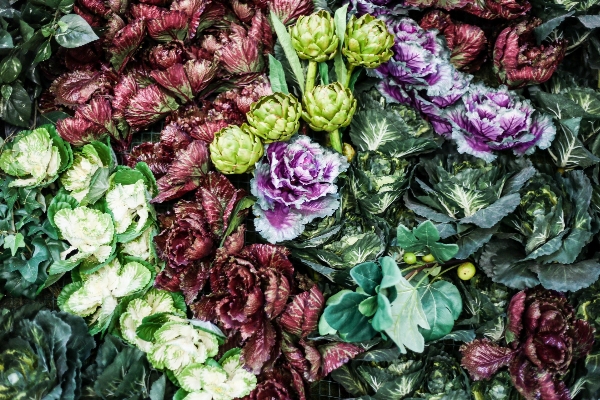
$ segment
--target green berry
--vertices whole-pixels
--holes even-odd
[[[416,256],[414,253],[406,252],[408,253],[404,253],[403,258],[404,262],[407,264],[412,265],[410,264],[415,264],[417,260]]]
[[[469,280],[474,276],[476,272],[476,268],[473,263],[469,262],[465,262],[465,263],[460,264],[457,270],[457,274],[460,279],[465,281]]]
[[[435,261],[435,257],[432,254],[428,254],[422,257],[422,261],[427,263],[431,263]]]

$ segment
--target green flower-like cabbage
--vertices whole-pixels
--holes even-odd
[[[127,305],[127,309],[120,317],[121,334],[123,338],[145,352],[149,352],[152,347],[152,343],[142,339],[137,335],[136,331],[141,324],[144,318],[154,314],[163,313],[167,313],[185,317],[185,310],[176,307],[174,299],[175,294],[160,290],[152,289],[142,298],[134,299]]]
[[[75,198],[82,205],[86,205],[85,199],[89,192],[92,178],[98,169],[104,167],[103,163],[94,146],[90,144],[85,144],[80,151],[75,153],[74,158],[73,165],[62,175],[60,180],[65,189],[69,191],[71,196]]]
[[[76,315],[89,318],[90,332],[95,333],[101,332],[107,328],[118,305],[121,298],[135,294],[146,288],[152,279],[152,275],[148,268],[137,262],[129,262],[122,267],[117,258],[108,264],[96,272],[88,275],[82,274],[82,281],[69,284],[63,290],[59,297],[58,302],[61,309]]]
[[[182,400],[231,400],[237,398],[241,398],[247,395],[256,387],[257,379],[255,375],[245,370],[242,365],[240,359],[240,349],[235,349],[228,351],[218,363],[210,358],[206,364],[192,364],[185,368],[177,375],[177,379],[183,390],[189,393]]]
[[[74,262],[89,258],[99,263],[103,263],[110,257],[113,250],[112,243],[115,232],[114,229],[113,220],[110,215],[97,210],[85,207],[77,207],[73,209],[64,208],[58,211],[54,216],[54,221],[62,237],[70,243],[71,247],[60,255],[63,260],[76,249],[77,253],[68,260]]]
[[[176,375],[189,365],[198,363],[202,364],[210,357],[216,356],[218,352],[218,343],[217,336],[204,330],[197,329],[187,321],[173,321],[167,322],[154,333],[154,341],[148,354],[149,361],[158,369],[168,369],[175,372]]]
[[[70,146],[61,139],[52,125],[45,125],[31,131],[24,131],[18,134],[12,142],[8,143],[0,156],[0,168],[7,174],[17,178],[10,183],[9,187],[29,187],[48,184],[54,181],[62,171],[66,169],[72,161],[72,154]]]
[[[115,224],[115,233],[120,234],[124,233],[131,227],[133,232],[137,234],[142,232],[146,225],[150,213],[148,203],[150,199],[143,180],[139,180],[133,184],[125,185],[118,183],[106,193],[106,200],[107,206],[113,215]]]
[[[140,236],[126,243],[122,243],[120,246],[120,253],[141,259],[150,263],[154,262],[156,257],[152,241],[156,232],[155,228],[151,226],[145,230]]]

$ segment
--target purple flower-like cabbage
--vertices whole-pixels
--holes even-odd
[[[348,163],[342,155],[326,149],[314,142],[307,136],[297,136],[288,142],[277,142],[266,145],[264,157],[257,163],[254,177],[251,181],[251,192],[258,200],[254,207],[254,213],[257,217],[255,221],[255,227],[265,239],[272,243],[293,239],[303,232],[305,224],[316,218],[330,216],[339,206],[339,196],[335,181],[339,174],[348,169]]]
[[[358,16],[361,16],[365,14],[369,14],[376,17],[383,15],[406,15],[408,11],[401,2],[389,0],[349,0],[349,12],[354,13]]]
[[[483,159],[489,162],[494,160],[497,156],[492,152],[511,149],[516,155],[531,154],[536,146],[543,150],[549,147],[556,133],[556,129],[550,117],[540,113],[526,100],[521,100],[504,86],[497,89],[492,89],[480,84],[472,84],[460,102],[448,109],[446,115],[453,127],[451,135],[456,142],[460,153],[467,153]]]

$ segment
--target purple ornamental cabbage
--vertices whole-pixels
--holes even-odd
[[[382,15],[406,15],[408,12],[407,8],[402,5],[401,2],[390,0],[349,0],[349,12],[354,13],[359,17],[365,14],[369,14],[375,17],[378,17]]]
[[[498,151],[512,149],[515,155],[531,154],[536,146],[542,149],[548,148],[555,136],[556,129],[549,116],[536,111],[528,100],[520,100],[516,94],[510,91],[504,85],[497,89],[489,88],[482,84],[472,84],[467,92],[460,101],[446,111],[445,115],[452,125],[451,137],[457,144],[459,153],[467,153],[491,162],[496,158],[494,151]]]
[[[339,174],[345,171],[349,165],[342,155],[324,148],[306,136],[297,136],[288,142],[277,142],[266,145],[265,154],[256,166],[254,177],[251,181],[251,193],[258,198],[254,208],[256,230],[270,243],[293,239],[303,232],[305,225],[316,218],[332,215],[339,206],[339,196],[337,187],[334,183]]]

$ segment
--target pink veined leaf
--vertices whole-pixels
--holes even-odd
[[[304,371],[304,377],[307,382],[314,382],[321,379],[323,377],[320,373],[323,361],[322,356],[319,350],[314,346],[312,342],[302,339],[298,342],[304,350],[306,360],[308,361],[309,367],[308,369]]]
[[[167,268],[157,275],[154,283],[154,287],[161,290],[165,290],[171,292],[179,292],[180,290],[181,280],[178,274],[174,273],[174,271],[169,271]]]
[[[178,42],[173,42],[165,44],[159,44],[151,49],[148,54],[148,61],[152,69],[157,69],[164,70],[174,65],[183,63],[183,52],[184,52],[182,44]]]
[[[365,350],[359,346],[349,343],[337,342],[335,343],[330,343],[317,347],[322,357],[322,367],[321,376],[327,376],[334,370],[345,364],[356,356]]]
[[[197,194],[204,210],[206,218],[210,225],[213,233],[218,237],[222,237],[227,229],[231,215],[237,203],[245,194],[243,190],[237,190],[225,176],[217,172],[209,172],[205,184],[201,186]]]
[[[188,19],[188,24],[189,28],[188,35],[188,39],[192,39],[195,37],[198,27],[200,23],[200,19],[208,5],[211,3],[209,0],[175,0],[171,5],[171,10],[176,11],[182,11],[187,15]]]
[[[230,0],[230,3],[233,10],[238,19],[245,23],[250,22],[255,14],[255,7],[251,4],[243,2],[239,0]]]
[[[148,126],[157,121],[163,118],[170,113],[176,110],[179,106],[175,99],[160,89],[157,85],[154,84],[139,90],[132,98],[124,113],[125,119],[130,126],[135,129],[139,129]]]
[[[234,254],[238,253],[242,249],[244,245],[245,235],[245,225],[242,224],[237,227],[235,231],[226,238],[224,243],[223,248],[227,254]]]
[[[118,138],[119,133],[112,119],[112,109],[110,101],[107,98],[97,97],[92,99],[90,103],[84,106],[80,107],[77,111],[82,117],[98,125],[102,126],[114,137]]]
[[[113,13],[118,14],[123,14],[127,11],[128,1],[124,0],[107,0],[106,3]]]
[[[129,7],[129,12],[134,20],[150,20],[158,18],[168,11],[166,8],[160,7],[154,5],[139,3],[133,4]]]
[[[529,361],[524,355],[520,355],[511,362],[509,370],[514,386],[523,397],[528,400],[572,400],[569,391],[563,381],[555,377],[549,372],[540,369]]]
[[[194,96],[198,94],[208,86],[215,77],[218,71],[218,64],[207,60],[188,60],[184,66],[186,75],[190,83],[192,92]]]
[[[144,20],[135,20],[115,34],[110,51],[112,55],[110,61],[114,69],[120,72],[124,69],[133,54],[139,47],[145,36],[145,24]]]
[[[268,318],[272,319],[278,316],[283,310],[287,302],[291,289],[289,280],[282,274],[272,269],[266,269],[259,272],[263,281],[266,282],[266,286],[264,290],[265,301],[264,310]]]
[[[272,51],[274,44],[274,34],[271,27],[270,23],[268,19],[262,11],[258,10],[253,17],[251,26],[248,32],[248,37],[261,44],[261,48],[264,54],[268,54]]]
[[[281,343],[282,352],[288,363],[292,369],[302,374],[309,369],[309,363],[299,346],[295,345],[292,338],[288,335],[284,333],[283,336],[282,345]]]
[[[141,3],[143,3],[158,6],[166,6],[171,2],[168,0],[140,0]]]
[[[76,116],[58,121],[56,125],[56,128],[59,134],[63,139],[76,146],[82,146],[93,141],[102,139],[107,133],[106,129],[103,126],[97,125],[85,119]]]
[[[73,5],[73,12],[78,15],[82,17],[91,27],[99,27],[103,26],[104,22],[102,17],[94,14],[85,8],[77,5]]]
[[[75,106],[87,103],[94,94],[102,91],[108,87],[109,83],[103,73],[99,71],[88,71],[78,70],[66,73],[57,78],[52,84],[49,91],[55,95],[55,103],[68,106]]]
[[[159,18],[148,20],[147,22],[149,35],[154,39],[160,42],[169,42],[173,40],[177,40],[181,41],[186,38],[188,27],[187,15],[181,11],[169,11],[164,13]]]
[[[228,12],[223,3],[224,2],[213,2],[208,5],[204,11],[200,16],[198,21],[198,25],[195,32],[197,34],[201,32],[205,29],[212,26],[217,22],[222,21],[224,17]]]
[[[133,97],[138,91],[138,86],[136,80],[132,74],[128,74],[126,75],[122,75],[119,81],[114,88],[114,96],[112,100],[112,107],[116,110],[118,110],[122,115],[125,110],[131,101]]]
[[[182,278],[181,280],[180,289],[184,295],[186,304],[192,304],[206,283],[208,278],[210,267],[210,261],[206,260],[206,261],[197,262],[192,266],[184,270],[181,274]]]
[[[574,339],[573,350],[573,359],[574,361],[584,357],[591,352],[595,339],[595,330],[590,324],[590,323],[584,320],[579,319],[574,322],[572,330],[572,334]]]
[[[123,20],[119,15],[115,13],[111,13],[111,14],[106,24],[106,29],[103,38],[104,42],[112,42],[118,32],[122,30],[126,25],[126,24]]]
[[[176,64],[163,71],[159,70],[151,71],[150,75],[160,86],[179,97],[184,103],[190,102],[194,97],[190,83],[186,75],[186,72],[182,64]]]
[[[299,337],[305,337],[317,328],[318,322],[324,303],[324,298],[318,287],[315,284],[310,290],[302,293],[295,296],[292,302],[288,304],[280,320],[280,324],[285,331]]]
[[[507,311],[508,317],[508,330],[518,339],[520,335],[523,328],[523,322],[522,320],[525,309],[525,302],[527,295],[525,291],[520,291],[512,297]]]
[[[307,398],[306,393],[306,389],[304,381],[302,377],[296,370],[292,369],[291,368],[290,372],[292,375],[292,383],[299,400],[306,400]],[[278,398],[282,400],[287,400],[280,397]]]
[[[272,0],[269,5],[269,9],[285,24],[292,23],[300,16],[304,15],[308,15],[312,13],[314,9],[313,1],[309,0]]]
[[[94,14],[101,16],[107,15],[110,11],[108,7],[100,0],[78,0],[78,4],[88,10]]]
[[[245,344],[242,350],[241,359],[251,372],[258,375],[260,372],[263,366],[272,356],[272,351],[276,344],[276,332],[270,321],[265,320],[261,326],[256,332]]]
[[[229,73],[242,75],[243,74],[254,73],[262,71],[264,65],[261,44],[248,36],[242,27],[233,25],[234,34],[232,34],[228,43],[219,50],[219,60],[223,66]]]
[[[468,371],[470,376],[475,380],[489,379],[493,375],[501,368],[508,365],[512,361],[515,356],[516,352],[509,348],[502,347],[486,339],[476,340],[469,343],[462,345],[460,349],[463,355],[461,365]]]

